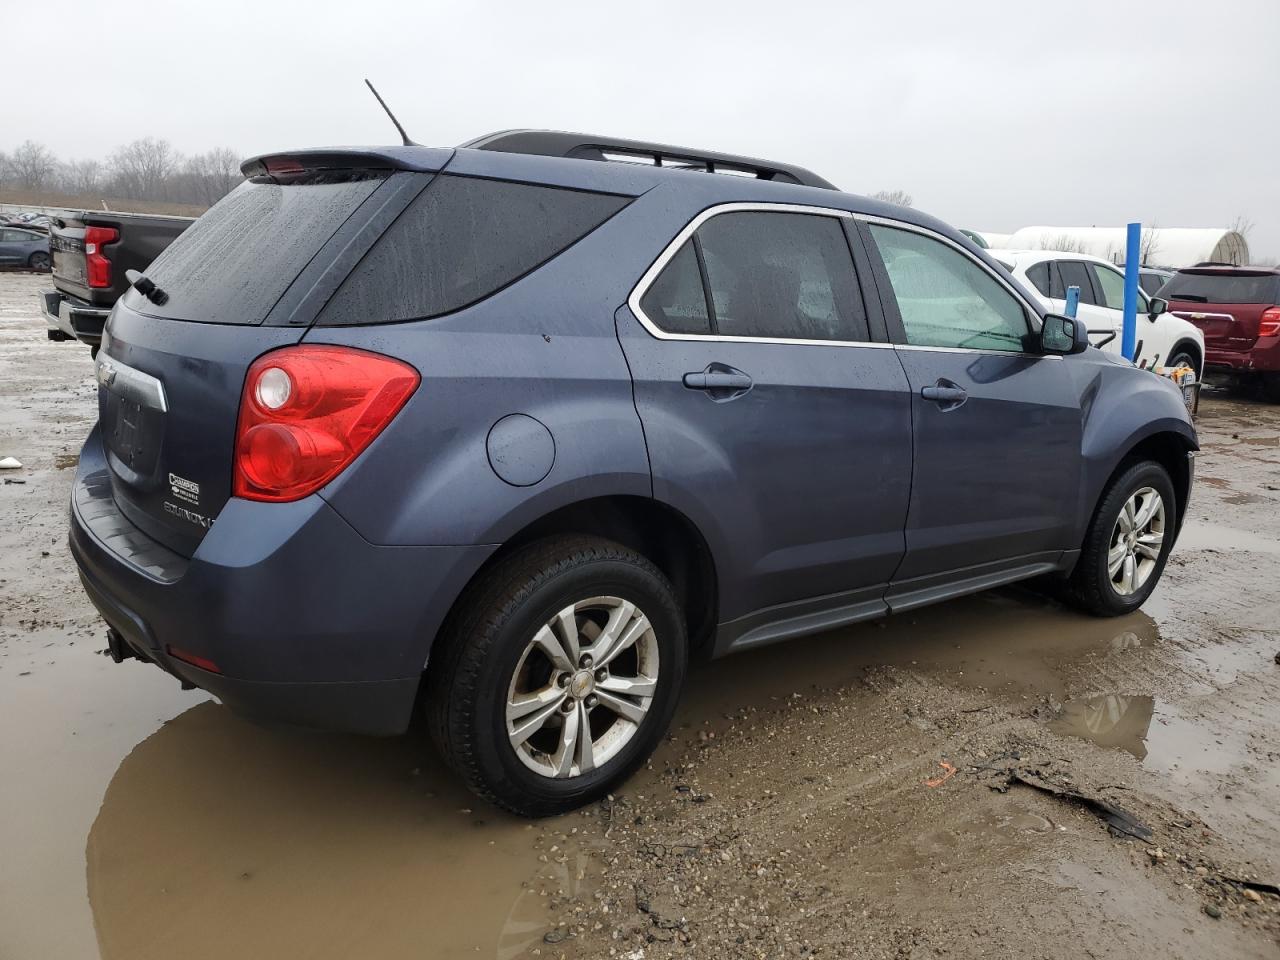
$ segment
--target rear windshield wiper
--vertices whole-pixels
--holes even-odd
[[[138,271],[133,269],[125,270],[126,278],[134,289],[157,305],[162,305],[168,301],[168,295],[151,280]]]

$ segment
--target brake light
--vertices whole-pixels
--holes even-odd
[[[1275,306],[1264,311],[1260,319],[1259,330],[1259,336],[1275,336],[1280,335],[1280,306]]]
[[[118,240],[119,234],[116,229],[108,227],[89,226],[85,228],[84,239],[87,285],[92,288],[103,288],[111,286],[111,262],[104,254],[103,247]]]
[[[301,345],[273,351],[259,358],[250,366],[241,400],[236,437],[233,494],[244,499],[277,502],[297,500],[319,489],[346,468],[394,418],[421,381],[418,372],[407,364],[372,352],[336,346]]]

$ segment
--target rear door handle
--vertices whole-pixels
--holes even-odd
[[[683,382],[686,387],[692,389],[710,391],[744,391],[750,389],[753,384],[752,378],[748,375],[739,371],[730,372],[720,371],[687,372],[683,377]]]
[[[966,390],[953,382],[945,379],[939,379],[935,386],[926,386],[921,389],[921,395],[923,399],[936,403],[944,410],[953,409],[963,404],[967,399],[968,394]]]

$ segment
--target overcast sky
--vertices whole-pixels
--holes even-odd
[[[103,157],[120,144],[147,134],[167,138],[184,152],[226,145],[247,155],[280,148],[395,141],[394,131],[360,82],[370,75],[416,141],[448,146],[493,130],[519,126],[580,130],[777,158],[810,167],[852,193],[901,188],[922,208],[958,226],[1007,232],[1024,225],[1118,225],[1133,219],[1161,226],[1226,226],[1240,213],[1256,221],[1249,243],[1255,256],[1280,256],[1280,0],[1037,3],[925,2],[695,2],[483,3],[184,0],[53,0],[24,4],[2,0],[3,48],[29,51],[27,77],[0,101],[0,151],[34,138],[64,157]]]

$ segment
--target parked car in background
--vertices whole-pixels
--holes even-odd
[[[1175,271],[1161,268],[1145,267],[1140,268],[1139,283],[1142,290],[1149,296],[1153,297],[1157,295],[1161,287],[1173,276]]]
[[[48,243],[51,251],[54,289],[41,292],[42,310],[51,340],[80,340],[96,355],[106,319],[114,303],[128,287],[127,270],[144,271],[167,246],[194,222],[192,218],[110,212],[85,211],[65,214],[54,221]]]
[[[1093,340],[1109,352],[1120,354],[1123,320],[1124,274],[1106,260],[1084,254],[1049,251],[991,250],[990,254],[1036,293],[1044,309],[1061,313],[1065,308],[1066,287],[1080,286],[1079,316],[1086,322]],[[1140,290],[1139,294],[1136,362],[1149,366],[1160,365],[1174,367],[1185,363],[1201,375],[1205,358],[1204,336],[1194,324],[1168,313],[1166,300],[1149,297]]]
[[[1280,403],[1280,268],[1240,266],[1197,266],[1181,270],[1162,288],[1161,295],[1169,300],[1171,313],[1197,326],[1203,333],[1207,350],[1206,365],[1210,372],[1230,377],[1261,388],[1269,401]]]
[[[50,269],[51,261],[49,236],[30,229],[10,227],[0,227],[0,266],[19,266],[42,271]]]
[[[398,147],[301,151],[247,160],[245,181],[179,237],[114,306],[96,362],[100,419],[83,447],[73,488],[70,542],[86,591],[108,624],[113,657],[145,659],[248,715],[353,732],[399,734],[420,706],[443,756],[477,793],[522,815],[556,814],[602,797],[643,762],[667,731],[692,654],[723,655],[1033,577],[1058,577],[1079,608],[1104,617],[1134,612],[1156,586],[1187,509],[1197,438],[1177,387],[1090,347],[1084,323],[1052,315],[955,229],[908,207],[851,196],[801,167],[656,144],[528,130],[492,135],[456,149]]]

